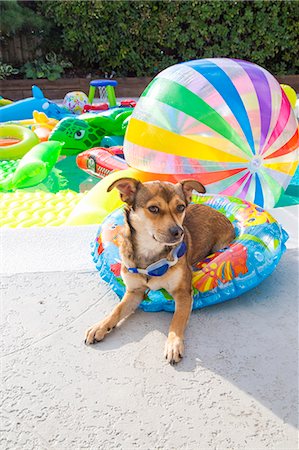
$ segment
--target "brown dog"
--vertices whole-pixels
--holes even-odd
[[[179,362],[183,354],[184,348],[184,331],[187,324],[192,307],[192,265],[210,254],[227,246],[235,237],[234,227],[224,215],[205,205],[190,204],[193,189],[200,193],[205,193],[205,187],[196,180],[185,180],[176,184],[156,181],[143,184],[133,178],[123,178],[114,182],[107,190],[111,191],[115,187],[120,191],[121,199],[128,204],[125,210],[125,224],[120,251],[122,259],[121,274],[126,286],[126,292],[123,299],[114,309],[110,315],[87,330],[85,343],[90,344],[101,340],[122,320],[129,316],[139,305],[148,289],[155,290],[162,288],[166,289],[173,297],[176,305],[165,348],[165,357],[170,363]]]

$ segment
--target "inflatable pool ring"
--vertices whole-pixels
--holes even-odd
[[[274,206],[294,175],[298,162],[299,138],[296,117],[284,92],[277,81],[269,72],[255,64],[244,61],[222,58],[213,58],[186,62],[172,66],[158,74],[144,91],[132,113],[125,137],[124,144],[125,158],[129,166],[144,171],[170,173],[198,173],[210,175],[209,183],[205,184],[209,192],[224,195],[233,195],[267,208]]]
[[[143,182],[156,180],[173,182],[175,183],[187,177],[183,174],[162,174],[143,172],[132,168],[121,170],[121,176],[118,170],[113,172],[104,178],[91,189],[86,196],[74,209],[67,220],[66,225],[83,225],[98,224],[102,222],[109,214],[122,205],[122,203],[118,194],[117,189],[107,193],[108,187],[116,180],[121,177],[135,178]],[[188,178],[196,179],[200,181],[202,177],[192,173]]]
[[[25,154],[18,164],[15,171],[0,184],[0,191],[6,190],[4,191],[14,190],[18,188],[24,188],[34,186],[44,181],[47,177],[59,158],[63,143],[52,141],[41,143],[35,146]]]
[[[39,139],[34,132],[27,128],[22,126],[10,124],[2,124],[0,127],[0,138],[2,139],[9,138],[18,139],[18,142],[14,144],[0,147],[0,159],[5,160],[18,159],[25,155],[31,148],[39,143]]]
[[[67,190],[63,190],[56,193],[52,193],[40,191],[32,192],[21,190],[14,193],[8,193],[0,194],[0,227],[7,228],[20,228],[52,226],[60,226],[65,224],[67,218],[78,202],[83,198],[85,194]]]
[[[215,304],[237,297],[256,286],[273,272],[285,250],[285,243],[288,238],[287,234],[271,215],[258,206],[246,201],[231,197],[204,195],[197,195],[192,197],[195,203],[204,204],[216,209],[225,215],[233,224],[236,231],[236,239],[226,248],[209,256],[194,267],[193,280],[193,310]],[[107,217],[99,228],[92,250],[93,259],[101,276],[112,288],[121,299],[125,292],[125,287],[120,274],[119,236],[123,226],[123,208],[119,208]],[[150,291],[140,306],[144,311],[174,311],[174,302],[172,297],[163,289],[158,291]]]
[[[1,138],[0,141],[0,147],[5,147],[9,146],[14,145],[20,142],[20,140],[19,139],[11,138]]]

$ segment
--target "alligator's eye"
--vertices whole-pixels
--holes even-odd
[[[85,134],[85,130],[79,130],[75,132],[74,137],[75,139],[79,140],[83,138]]]
[[[156,214],[160,213],[158,212],[160,211],[158,206],[149,206],[148,209],[151,213]]]
[[[178,204],[176,208],[177,210],[177,211],[181,213],[184,212],[185,208],[185,205],[181,204],[179,206]]]
[[[91,157],[89,157],[87,161],[87,167],[89,170],[96,171],[96,161]]]

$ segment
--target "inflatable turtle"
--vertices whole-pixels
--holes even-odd
[[[84,114],[77,117],[69,117],[61,120],[53,130],[49,138],[49,139],[65,143],[63,144],[62,154],[67,155],[75,155],[81,152],[100,145],[102,140],[106,136],[124,136],[128,122],[128,118],[132,114],[133,108],[114,108],[98,115],[92,114]]]

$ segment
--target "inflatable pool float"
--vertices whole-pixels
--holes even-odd
[[[129,168],[123,157],[123,153],[122,146],[117,146],[115,147],[106,148],[104,147],[96,147],[81,153],[77,155],[76,162],[79,168],[92,175],[101,179],[113,172]]]
[[[48,117],[45,113],[37,111],[33,111],[33,119],[6,122],[6,125],[17,125],[22,126],[28,128],[33,131],[38,136],[39,141],[43,142],[47,141],[53,129],[57,124],[58,120]],[[3,144],[0,143],[0,145],[5,145],[5,139]],[[9,145],[8,142],[6,145]]]
[[[75,155],[83,151],[87,150],[96,146],[100,146],[102,141],[105,136],[110,136],[121,137],[121,143],[123,142],[123,138],[128,124],[128,120],[132,113],[133,109],[131,108],[114,108],[96,115],[87,113],[73,118],[66,118],[60,121],[54,129],[48,139],[64,142],[62,154],[67,155]]]
[[[47,127],[36,127],[34,130],[34,131],[38,138],[39,138],[40,142],[47,142],[49,137],[51,133],[51,129],[50,131]]]
[[[223,213],[232,223],[236,232],[236,239],[226,248],[214,254],[208,256],[204,261],[200,261],[194,268],[193,281],[193,292],[194,296],[193,309],[201,308],[235,298],[258,285],[273,272],[286,248],[285,243],[288,238],[287,234],[271,215],[260,207],[251,203],[237,198],[214,195],[193,195],[193,202],[207,205]],[[123,227],[123,208],[119,208],[107,217],[100,226],[93,245],[92,251],[93,259],[101,276],[112,288],[121,299],[125,292],[125,287],[120,274],[119,236]],[[158,291],[150,291],[140,306],[144,311],[174,311],[174,302],[172,297],[163,289]]]
[[[78,202],[83,198],[85,194],[67,190],[63,190],[55,194],[41,191],[32,192],[26,191],[17,191],[14,193],[8,193],[0,194],[0,227],[6,228],[10,228],[54,226],[64,225],[67,218]]]
[[[290,86],[285,84],[280,84],[281,87],[285,93],[293,109],[295,108],[297,99],[297,95],[295,90]]]
[[[3,98],[4,97],[0,96],[0,107],[6,106],[13,103],[11,100]]]
[[[20,120],[15,120],[7,122],[6,121],[6,125],[11,124],[23,126],[27,127],[33,130],[33,132],[36,128],[40,127],[47,128],[51,130],[57,125],[58,121],[58,120],[51,118],[48,117],[45,113],[34,110],[32,114],[33,118],[32,119]]]
[[[0,139],[14,139],[18,141],[10,145],[0,146],[0,159],[3,160],[18,159],[25,155],[31,148],[39,143],[39,139],[35,133],[26,127],[12,124],[2,124],[0,127]]]
[[[14,172],[11,171],[10,175],[8,175],[7,166],[4,166],[6,178],[0,183],[0,191],[6,191],[15,190],[18,188],[22,188],[34,186],[44,181],[48,176],[50,172],[58,160],[63,143],[52,141],[50,142],[43,142],[38,144],[28,151],[19,162]]]
[[[20,140],[19,139],[11,138],[1,138],[0,141],[0,147],[4,147],[16,144],[20,142]]]
[[[287,194],[299,197],[299,165],[288,187],[286,191],[286,195]]]
[[[0,161],[0,185],[5,185],[15,172],[19,163],[19,160],[8,160],[10,161],[2,160],[4,161]]]
[[[73,114],[61,107],[60,107],[55,103],[44,97],[44,95],[40,88],[34,85],[32,88],[32,97],[31,97],[8,104],[0,108],[0,122],[2,122],[31,119],[34,111],[45,112],[48,117],[60,120],[65,117],[75,116]]]

